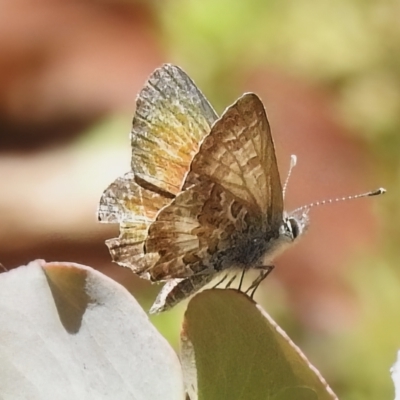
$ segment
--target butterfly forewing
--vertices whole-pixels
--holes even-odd
[[[209,103],[190,78],[178,67],[166,64],[152,74],[137,98],[136,107],[131,136],[132,150],[132,157],[131,166],[136,178],[145,181],[149,187],[158,192],[165,192],[175,195],[180,191],[183,179],[188,170],[193,157],[198,150],[201,140],[210,132],[211,126],[218,117]]]
[[[250,209],[255,209],[266,218],[266,222],[275,227],[280,225],[282,219],[283,207],[282,189],[278,170],[273,141],[264,107],[261,101],[255,94],[247,93],[237,100],[233,105],[229,107],[214,125],[210,133],[203,141],[200,148],[191,165],[191,171],[200,177],[205,176],[220,185],[239,199]]]

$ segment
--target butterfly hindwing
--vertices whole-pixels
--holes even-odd
[[[206,256],[207,248],[207,234],[198,219],[201,213],[205,203],[215,185],[210,182],[205,182],[200,185],[193,186],[187,190],[182,192],[167,206],[162,209],[157,216],[156,220],[150,227],[145,245],[145,250],[147,254],[158,254],[160,257],[157,264],[148,271],[153,281],[169,279],[173,277],[178,278],[186,277],[197,273],[210,267]]]
[[[150,278],[149,274],[146,271],[153,265],[154,265],[158,258],[158,254],[145,254],[143,250],[145,241],[147,237],[148,224],[138,224],[120,223],[120,233],[119,237],[106,240],[106,244],[109,250],[113,262],[114,262],[122,266],[130,268],[133,272],[146,279]]]
[[[216,277],[212,274],[195,275],[184,279],[174,279],[170,280],[164,285],[153,304],[149,312],[152,314],[163,312],[171,308],[181,301],[191,296],[213,280]]]
[[[100,222],[120,224],[120,237],[107,240],[106,243],[109,248],[113,261],[121,265],[129,267],[136,273],[140,273],[154,262],[153,257],[143,254],[143,245],[147,235],[148,228],[155,219],[158,211],[164,206],[169,203],[171,199],[143,188],[134,181],[134,174],[131,172],[117,179],[103,192],[98,209],[98,218]]]
[[[250,232],[261,228],[260,218],[256,218],[251,212],[232,195],[219,185],[209,181],[203,181],[202,183],[194,185],[181,193],[168,205],[161,210],[157,216],[156,221],[150,226],[145,246],[146,254],[159,254],[159,260],[147,271],[153,281],[165,280],[173,278],[184,278],[200,274],[213,274],[234,266],[232,262],[240,249],[234,246],[236,242],[243,242],[243,238]]]

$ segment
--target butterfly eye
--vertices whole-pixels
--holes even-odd
[[[298,236],[300,232],[299,225],[295,218],[289,218],[287,222],[288,225],[290,230],[291,230],[293,237],[293,239],[296,239]]]

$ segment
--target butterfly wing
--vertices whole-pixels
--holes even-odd
[[[147,235],[148,228],[155,219],[157,213],[160,209],[171,201],[171,199],[146,189],[137,184],[134,180],[134,174],[131,172],[117,179],[103,192],[98,209],[98,218],[100,222],[109,223],[120,223],[120,236],[106,241],[108,247],[113,261],[123,266],[129,267],[136,273],[140,274],[154,262],[154,255],[145,255],[143,252],[143,245]]]
[[[210,132],[211,126],[218,117],[212,107],[190,78],[177,66],[167,64],[155,70],[146,83],[136,101],[136,108],[131,135],[132,151],[132,158],[131,165],[136,181],[147,188],[160,193],[165,192],[176,195],[181,189],[184,177],[188,170],[193,157],[197,153],[201,140]]]
[[[267,225],[273,229],[277,229],[282,222],[283,204],[282,190],[272,136],[264,107],[260,99],[254,93],[246,93],[227,109],[214,125],[209,135],[205,137],[191,165],[191,171],[188,177],[192,182],[192,173],[200,178],[203,176],[220,185],[242,202],[251,210],[255,210],[265,216]]]
[[[155,222],[150,226],[145,246],[146,253],[154,257],[159,256],[156,264],[147,270],[152,280],[157,281],[175,278],[185,278],[201,274],[212,275],[230,266],[230,257],[222,252],[232,247],[236,233],[246,231],[250,226],[255,227],[257,223],[257,218],[252,218],[247,208],[228,192],[224,190],[221,186],[210,181],[203,181],[182,192],[168,205],[163,208],[158,214]]]
[[[149,312],[151,314],[156,314],[168,310],[183,300],[189,297],[198,291],[203,287],[214,279],[214,275],[196,275],[183,279],[174,279],[170,280],[164,285],[153,304]]]
[[[203,182],[202,184],[193,186],[187,190],[182,192],[167,206],[161,210],[157,216],[156,220],[150,227],[148,233],[148,237],[145,244],[145,250],[147,254],[155,254],[159,255],[159,262],[148,271],[151,277],[154,281],[185,277],[209,268],[210,267],[207,255],[207,246],[204,240],[207,240],[210,232],[204,232],[198,218],[201,213],[205,203],[210,196],[215,184],[208,182]]]

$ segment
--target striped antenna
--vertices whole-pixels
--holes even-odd
[[[343,201],[352,200],[364,197],[380,195],[385,193],[386,189],[383,188],[379,188],[379,189],[372,191],[360,194],[344,197],[340,198],[330,199],[314,202],[304,206],[297,208],[291,213],[295,213],[306,209],[307,211],[312,208],[318,206],[322,205],[331,204]]]
[[[297,156],[295,155],[291,155],[291,158],[289,170],[283,187],[283,199],[285,199],[285,196],[288,183],[289,179],[291,175],[292,169],[296,166],[297,160]]]

